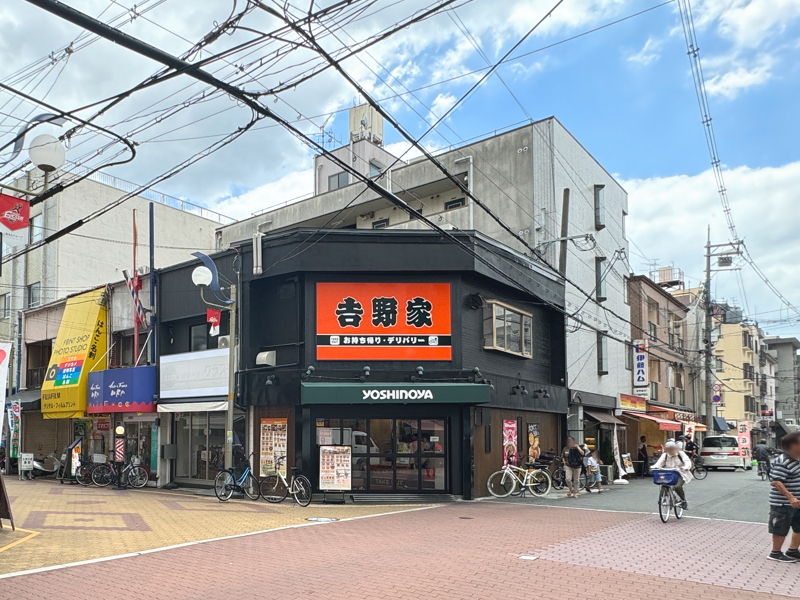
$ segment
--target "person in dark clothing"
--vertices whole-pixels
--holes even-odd
[[[758,463],[758,471],[759,477],[762,473],[763,469],[768,476],[770,472],[770,449],[765,440],[761,439],[756,445],[753,450],[753,457]]]
[[[640,437],[640,442],[638,446],[638,460],[642,462],[641,473],[642,477],[648,476],[650,472],[649,463],[649,458],[647,448],[646,439],[645,435]]]
[[[578,492],[580,485],[580,475],[583,465],[584,451],[575,441],[571,436],[566,439],[566,446],[562,451],[562,456],[568,489],[567,498],[578,498]]]

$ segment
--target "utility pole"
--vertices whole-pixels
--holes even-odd
[[[705,380],[705,402],[708,431],[712,431],[714,418],[716,414],[716,406],[713,402],[713,388],[715,368],[714,344],[712,340],[713,324],[713,304],[711,294],[711,282],[712,272],[717,271],[727,272],[740,269],[733,266],[732,256],[741,255],[741,242],[737,240],[729,243],[712,245],[710,237],[710,225],[708,226],[705,259],[705,288],[704,292],[705,312],[705,322],[703,343],[705,348],[704,360]],[[712,257],[718,257],[718,266],[728,268],[712,269]]]
[[[711,342],[713,319],[713,311],[711,295],[711,253],[710,224],[707,233],[707,240],[705,258],[705,284],[704,289],[705,323],[704,331],[705,361],[705,390],[706,418],[707,431],[713,432],[715,409],[712,399],[712,383],[713,351],[713,347]]]

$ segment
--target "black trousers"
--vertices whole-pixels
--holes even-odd
[[[639,457],[639,460],[642,461],[641,473],[641,477],[644,477],[650,474],[650,468],[649,461],[648,457]]]

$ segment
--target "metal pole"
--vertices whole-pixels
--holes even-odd
[[[150,201],[149,206],[149,263],[150,309],[150,328],[151,332],[150,343],[150,364],[156,364],[156,327],[155,304],[155,265],[154,210],[154,203]]]
[[[705,259],[705,307],[706,311],[705,318],[704,336],[705,344],[705,394],[707,425],[708,430],[706,435],[713,434],[713,429],[715,412],[715,408],[712,401],[712,386],[713,348],[711,342],[713,312],[711,298],[711,254],[710,225],[708,229]]]
[[[229,358],[229,383],[228,402],[226,420],[225,457],[225,468],[229,469],[233,467],[233,436],[234,406],[236,375],[236,362],[237,334],[236,324],[237,302],[237,288],[235,284],[231,284],[230,289],[230,299],[233,301],[229,309],[229,335],[230,339]]]
[[[135,300],[132,307],[133,313],[133,354],[134,366],[138,366],[139,352],[140,347],[139,340],[139,317]],[[136,209],[133,209],[133,270],[134,294],[138,295],[138,288],[137,255],[138,236],[136,218]]]

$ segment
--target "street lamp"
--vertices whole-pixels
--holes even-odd
[[[237,338],[236,333],[236,304],[237,294],[236,285],[231,283],[229,297],[225,297],[220,287],[218,274],[215,263],[210,257],[200,252],[191,254],[200,259],[204,264],[195,268],[192,273],[192,282],[199,288],[201,298],[206,305],[216,308],[229,311],[230,333],[228,393],[228,399],[226,417],[226,430],[224,455],[225,459],[225,469],[233,468],[233,433],[236,357]],[[206,299],[205,294],[206,287],[210,290],[216,302]]]

